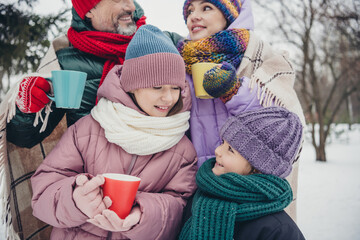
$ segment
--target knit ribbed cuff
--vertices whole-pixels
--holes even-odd
[[[238,90],[241,86],[241,82],[238,80],[236,84],[235,84],[233,88],[232,88],[222,96],[221,95],[220,100],[224,103],[228,102],[233,96],[237,94]]]
[[[185,86],[185,65],[183,60],[181,56],[173,53],[155,53],[132,59],[126,60],[124,63],[122,73],[120,79],[122,85],[125,91],[129,92],[136,89],[145,88],[164,85],[174,85],[178,86],[183,90]]]

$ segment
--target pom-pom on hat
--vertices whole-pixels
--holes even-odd
[[[214,5],[222,12],[224,16],[228,23],[229,24],[230,24],[239,16],[241,9],[242,3],[241,5],[241,0],[207,0],[205,1],[211,3]],[[189,5],[195,0],[186,0],[183,7],[183,14],[185,21],[186,22],[187,22],[188,12],[188,10],[187,12]]]
[[[84,19],[87,12],[88,12],[98,4],[101,0],[72,0],[72,4],[75,10],[82,20],[83,19]]]
[[[181,56],[172,41],[161,30],[154,26],[150,25],[142,25],[136,32],[129,44],[126,51],[123,67],[120,79],[121,84],[126,92],[129,92],[141,88],[147,88],[164,85],[174,85],[178,86],[183,90],[185,86],[185,64]]]
[[[220,135],[225,140],[235,149],[256,169],[265,174],[269,174],[284,178],[288,176],[292,169],[292,165],[298,153],[302,139],[303,128],[299,117],[295,114],[281,107],[269,107],[253,111],[245,112],[233,117],[229,118],[222,128]]]

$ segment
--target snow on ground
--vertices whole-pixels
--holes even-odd
[[[360,151],[360,125],[353,125],[352,131],[343,131],[348,125],[341,125],[336,128],[336,133],[332,134],[331,140],[326,149],[328,162],[324,163],[315,161],[315,153],[310,141],[306,142],[300,158],[297,215],[297,222],[306,239],[311,240],[353,240],[360,239]]]

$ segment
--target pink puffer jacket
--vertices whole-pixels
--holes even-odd
[[[75,179],[80,173],[88,173],[94,176],[107,172],[120,173],[126,173],[134,156],[129,154],[117,145],[107,141],[103,128],[89,115],[79,120],[66,131],[59,142],[39,167],[31,179],[33,190],[32,208],[34,216],[49,224],[54,226],[51,239],[106,239],[108,232],[86,222],[87,218],[76,206],[72,198]],[[141,178],[141,183],[135,200],[140,206],[142,212],[141,221],[129,231],[112,233],[112,239],[175,239],[180,227],[182,213],[188,197],[192,195],[196,188],[195,180],[196,166],[196,152],[188,138],[184,136],[175,146],[165,151],[153,155],[141,156],[136,156],[136,162],[130,174]],[[122,69],[118,67],[111,71],[99,90],[99,96],[105,96],[111,94],[111,101],[126,103],[132,102],[128,95],[122,91],[118,83],[118,76]],[[185,98],[185,109],[189,107]],[[118,93],[114,98],[114,90]],[[184,92],[186,98],[190,95]],[[130,106],[136,109],[135,105]]]

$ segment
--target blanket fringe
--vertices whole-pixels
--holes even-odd
[[[8,189],[6,184],[0,184],[0,207],[1,211],[0,220],[0,233],[1,239],[10,240],[20,240],[19,236],[18,235],[15,231],[12,224],[12,220],[10,208],[10,198]],[[5,164],[1,164],[0,167],[0,182],[2,183],[6,183],[6,173]]]
[[[256,84],[259,91],[257,91],[257,98],[259,99],[260,103],[263,107],[276,106],[283,107],[285,106],[282,99],[281,99],[271,92],[270,89],[265,86],[261,83],[259,79],[251,78],[249,85],[250,91],[252,91]]]
[[[35,128],[38,124],[39,120],[39,117],[42,123],[43,123],[42,126],[39,131],[40,133],[45,131],[48,122],[49,116],[52,111],[51,109],[51,105],[53,101],[50,101],[42,110],[36,113],[36,116],[33,125]],[[45,118],[42,117],[42,111],[45,111]]]
[[[7,182],[9,177],[7,171],[7,159],[8,159],[6,146],[6,124],[10,122],[16,114],[16,99],[21,81],[26,77],[31,76],[40,76],[46,78],[51,78],[51,71],[56,70],[61,70],[60,66],[57,60],[55,50],[53,44],[50,47],[48,52],[43,59],[40,65],[41,65],[38,71],[30,74],[23,75],[18,82],[14,84],[6,95],[2,102],[0,104],[0,240],[20,240],[20,238],[13,228],[11,211],[10,208],[10,184]],[[51,109],[50,108],[52,102],[51,100],[45,108],[45,118],[40,120],[43,122],[40,132],[45,131]],[[36,126],[39,122],[39,118],[41,114],[35,117],[34,123]]]
[[[48,78],[52,75],[46,74],[32,73],[34,74],[31,74],[25,75],[20,78],[21,80],[16,83],[11,89],[7,96],[8,96],[8,98],[5,105],[5,109],[1,109],[2,114],[3,113],[7,113],[7,118],[6,120],[8,124],[11,120],[16,114],[16,98],[18,94],[18,92],[19,86],[21,82],[25,77],[34,76],[40,76],[46,78]],[[39,131],[40,133],[44,131],[46,129],[50,113],[52,112],[51,107],[51,105],[53,101],[49,100],[51,101],[42,109],[40,111],[36,113],[33,125],[35,128],[39,123],[39,118],[43,124]],[[45,115],[44,119],[42,116],[42,112],[45,111]]]
[[[10,122],[16,114],[16,98],[18,94],[19,86],[22,80],[27,76],[35,75],[38,76],[40,75],[45,78],[49,78],[50,75],[44,74],[34,73],[34,74],[23,76],[9,91],[5,97],[4,101],[0,105],[0,184],[0,228],[0,239],[9,240],[20,240],[20,238],[16,232],[13,227],[12,221],[12,217],[10,207],[10,191],[9,186],[7,183],[6,163],[7,159],[6,141],[6,123]],[[45,131],[51,108],[50,108],[52,101],[51,101],[44,107],[45,111],[45,119],[42,118],[40,113],[36,114],[34,122],[35,127],[38,123],[40,117],[43,124],[40,132]]]

